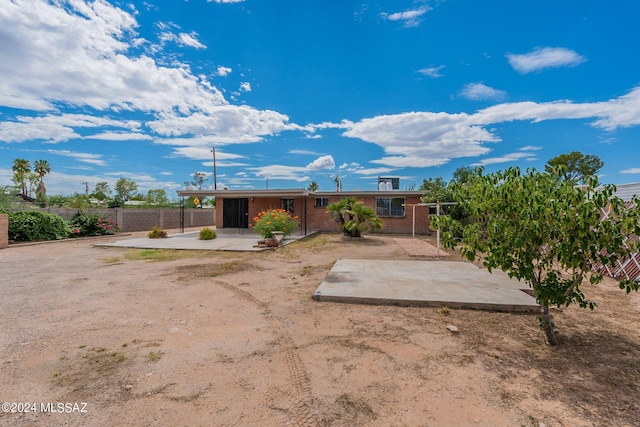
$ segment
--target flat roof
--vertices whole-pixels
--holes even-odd
[[[332,191],[328,192],[322,191],[312,192],[305,189],[284,189],[262,190],[208,190],[177,190],[178,196],[190,197],[197,196],[211,196],[223,198],[234,198],[255,197],[259,198],[274,197],[286,197],[307,196],[318,197],[341,196],[345,197],[354,196],[358,197],[369,196],[377,196],[381,197],[388,196],[413,196],[420,197],[424,193],[421,191],[410,191],[394,190],[390,191],[370,190],[362,191],[358,190],[354,191]]]

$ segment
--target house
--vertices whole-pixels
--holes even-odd
[[[629,183],[627,184],[622,184],[616,185],[616,189],[615,196],[620,198],[626,202],[630,202],[634,195],[640,197],[640,183]]]
[[[328,192],[318,191],[314,192],[302,189],[244,190],[180,190],[176,193],[181,197],[216,197],[216,228],[221,229],[236,229],[240,232],[248,228],[257,214],[262,211],[274,208],[282,208],[300,218],[300,234],[305,235],[317,231],[337,231],[339,227],[331,215],[326,210],[327,206],[347,197],[355,197],[363,201],[364,205],[373,208],[384,223],[383,233],[410,234],[414,231],[418,234],[426,234],[430,232],[428,219],[429,207],[420,206],[422,191],[404,191],[387,187],[382,190],[366,191],[336,191]]]

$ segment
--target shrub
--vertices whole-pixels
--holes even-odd
[[[17,241],[59,240],[69,237],[71,230],[67,221],[58,215],[33,211],[9,212],[9,219],[8,236],[10,240]]]
[[[216,231],[210,228],[206,227],[204,227],[204,228],[200,230],[199,237],[200,240],[210,240],[214,239],[218,236],[217,235]]]
[[[101,217],[98,213],[90,214],[85,213],[83,210],[78,210],[70,221],[72,232],[71,236],[74,237],[111,235],[115,233],[118,229],[118,225],[110,219]]]
[[[165,229],[161,228],[158,226],[153,226],[151,231],[148,233],[148,237],[151,238],[167,238],[168,236],[167,232]]]
[[[269,238],[273,237],[273,232],[282,232],[286,236],[290,235],[299,225],[298,216],[293,216],[287,211],[283,209],[271,209],[271,210],[259,212],[257,216],[253,218],[254,222],[250,227],[264,238]]]
[[[327,207],[327,211],[333,216],[334,220],[340,224],[340,229],[344,236],[350,237],[359,237],[368,230],[375,231],[380,231],[383,227],[383,221],[377,215],[374,209],[363,205],[362,201],[354,197],[349,197],[332,204]]]

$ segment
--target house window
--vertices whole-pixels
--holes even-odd
[[[294,199],[281,199],[281,207],[288,212],[293,213],[295,212],[294,203]]]
[[[316,199],[315,197],[315,202],[314,207],[325,207],[329,205],[329,198],[325,197],[317,197]]]
[[[405,217],[405,197],[390,197],[388,198],[376,198],[376,214],[380,217]]]

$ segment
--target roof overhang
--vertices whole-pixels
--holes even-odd
[[[252,197],[256,198],[293,197],[307,196],[318,197],[383,197],[422,197],[423,191],[403,191],[399,190],[385,191],[374,190],[368,191],[344,191],[338,192],[334,191],[326,192],[312,192],[305,189],[284,189],[262,190],[208,190],[176,190],[179,197],[205,197],[210,196],[224,198],[243,198]]]
[[[286,197],[294,197],[305,196],[309,194],[309,191],[304,189],[276,189],[272,190],[176,190],[179,197],[195,197],[193,196],[203,197],[210,196],[224,198],[246,198],[250,197],[259,198]]]

